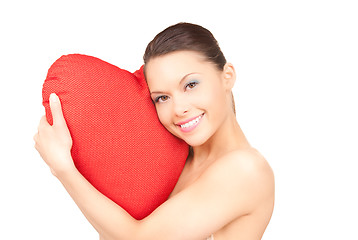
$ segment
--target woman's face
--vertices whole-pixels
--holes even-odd
[[[216,131],[221,125],[228,115],[228,112],[232,111],[231,104],[231,91],[235,75],[232,66],[225,66],[224,71],[219,71],[213,63],[206,61],[203,56],[198,53],[191,51],[178,51],[151,59],[146,65],[146,76],[152,99],[154,101],[159,119],[166,129],[176,136],[182,139],[192,146],[199,146],[208,140]]]

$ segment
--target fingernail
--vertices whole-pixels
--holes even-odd
[[[59,102],[59,98],[58,97],[55,93],[51,93],[50,96],[50,101],[53,102]]]

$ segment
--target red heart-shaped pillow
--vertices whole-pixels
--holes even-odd
[[[78,54],[73,54],[60,57],[50,68],[43,86],[43,104],[45,108],[48,121],[52,124],[52,118],[48,101],[50,93],[54,92],[58,95],[62,103],[63,113],[73,140],[72,154],[75,165],[84,177],[101,192],[122,207],[136,219],[141,219],[148,215],[168,198],[176,183],[183,168],[188,152],[188,145],[171,134],[163,127],[159,121],[147,87],[143,73],[143,67],[133,74],[101,60],[97,58]]]

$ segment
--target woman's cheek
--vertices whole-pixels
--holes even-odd
[[[157,113],[159,120],[162,124],[162,125],[168,129],[167,127],[170,125],[170,113],[168,108],[164,106],[160,105],[160,102],[156,107]]]
[[[200,108],[205,109],[211,106],[212,106],[213,102],[215,102],[217,98],[217,96],[213,95],[211,91],[203,91],[203,89],[200,89],[200,91],[194,92],[196,93],[192,95],[191,103],[192,102],[197,106]]]

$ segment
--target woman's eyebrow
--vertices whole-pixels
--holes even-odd
[[[181,85],[184,80],[189,76],[193,74],[200,74],[197,72],[194,72],[187,74],[180,80],[179,85]]]
[[[178,85],[181,85],[184,80],[189,76],[193,74],[200,74],[197,72],[194,72],[186,74],[184,77],[183,76]],[[154,94],[161,94],[165,92],[158,91],[154,91],[150,93],[151,95]]]
[[[164,92],[155,91],[153,92],[151,92],[150,95],[155,94],[160,94]]]

